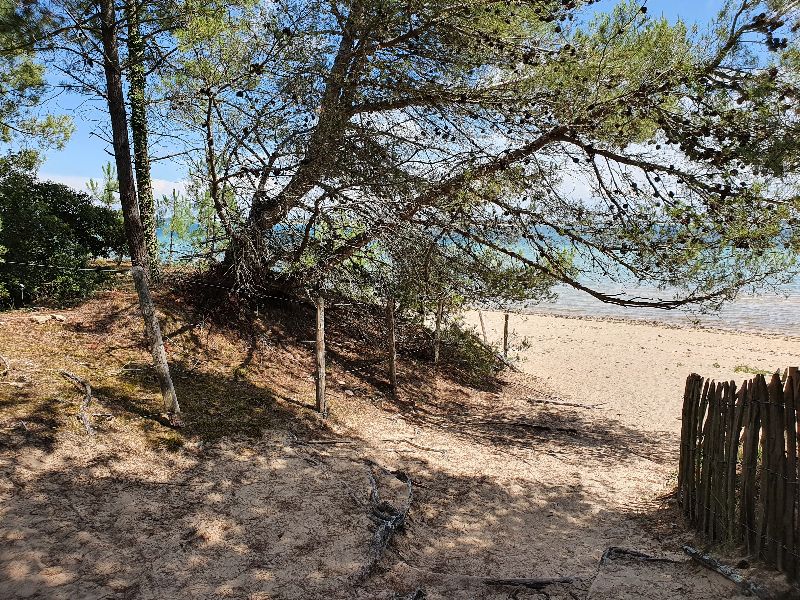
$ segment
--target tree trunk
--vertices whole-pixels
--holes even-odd
[[[180,413],[180,409],[170,373],[160,328],[147,284],[145,272],[141,267],[134,267],[132,271],[147,332],[150,343],[153,360],[160,386],[165,410],[170,415]]]
[[[149,273],[149,260],[146,248],[142,223],[136,193],[128,133],[127,115],[124,97],[118,48],[116,15],[113,0],[99,0],[102,44],[104,57],[104,66],[107,90],[106,94],[112,132],[114,154],[117,171],[119,194],[130,255],[133,265],[142,267]]]
[[[136,194],[128,133],[126,108],[124,98],[118,48],[116,15],[113,0],[99,0],[102,41],[107,90],[106,94],[111,125],[115,160],[116,164],[120,198],[129,250],[134,267],[133,272],[139,297],[140,310],[144,320],[167,411],[178,412],[179,408],[166,361],[166,356],[157,319],[147,288],[147,275],[149,271],[149,259],[144,239],[144,234]]]
[[[126,0],[125,9],[128,25],[128,36],[127,43],[129,59],[129,100],[131,108],[130,125],[132,136],[134,158],[135,174],[140,215],[144,232],[144,240],[149,259],[149,274],[151,281],[160,281],[160,251],[156,229],[155,206],[152,188],[148,138],[148,123],[146,109],[146,80],[144,64],[144,55],[145,47],[141,32],[141,5],[139,0]]]

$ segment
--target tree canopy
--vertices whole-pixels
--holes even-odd
[[[34,152],[38,147],[49,146],[62,147],[73,131],[72,123],[68,117],[41,113],[41,104],[47,87],[44,76],[45,66],[36,60],[29,34],[46,24],[33,18],[34,11],[29,6],[8,0],[1,0],[0,5],[0,143],[11,147],[16,151]]]
[[[420,282],[417,275],[434,264],[448,265],[454,290],[469,290],[471,299],[500,301],[542,296],[554,282],[565,282],[613,304],[670,308],[688,303],[716,304],[748,285],[778,284],[796,272],[799,206],[797,196],[798,3],[791,0],[729,0],[713,23],[697,28],[651,16],[643,2],[621,1],[612,11],[599,11],[591,0],[345,1],[296,0],[223,2],[174,1],[149,3],[140,20],[147,64],[148,110],[157,138],[186,163],[201,199],[213,208],[215,249],[225,248],[225,273],[235,285],[252,290],[266,284],[331,286],[356,280],[376,290],[390,280]],[[98,90],[97,11],[92,4],[62,0],[46,4],[57,43],[39,43],[53,55],[71,56],[70,73],[87,93]],[[648,299],[599,292],[592,281],[602,277],[628,285],[644,283],[678,291]],[[122,47],[122,69],[130,68]],[[123,5],[115,13],[124,24]]]

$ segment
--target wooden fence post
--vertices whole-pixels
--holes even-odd
[[[160,328],[154,306],[148,288],[144,268],[135,265],[131,270],[138,296],[141,311],[144,320],[153,359],[154,365],[161,390],[165,411],[170,415],[180,414],[180,408],[170,373]]]
[[[694,484],[695,492],[695,497],[694,520],[696,527],[699,527],[704,514],[704,506],[703,502],[704,494],[704,489],[703,484],[705,472],[704,463],[706,455],[705,446],[707,442],[704,424],[707,418],[711,381],[705,378],[701,395],[696,422],[696,429],[697,449],[695,457],[695,480]]]
[[[769,516],[770,494],[771,445],[769,440],[772,429],[771,421],[772,417],[769,405],[767,384],[763,375],[756,375],[756,392],[755,396],[760,407],[761,419],[761,471],[757,509],[755,540],[755,552],[758,557],[763,557],[769,560],[768,541],[765,537],[768,531],[767,522]]]
[[[789,370],[784,391],[784,396],[786,416],[785,420],[786,440],[786,494],[782,528],[785,534],[786,546],[786,556],[785,571],[793,581],[797,576],[797,539],[795,530],[799,516],[796,511],[797,493],[797,429],[795,383],[797,376],[797,370],[793,368]]]
[[[444,307],[444,300],[440,299],[438,303],[436,316],[434,338],[434,365],[438,364],[440,355],[441,333],[441,329]]]
[[[783,528],[783,518],[786,490],[785,419],[785,409],[782,383],[779,373],[774,373],[769,386],[769,401],[773,416],[772,420],[771,443],[771,487],[772,491],[768,532],[771,539],[770,552],[775,558],[775,564],[779,570],[784,571],[785,548],[784,544],[786,532]]]
[[[508,339],[509,317],[509,313],[505,313],[504,318],[504,326],[503,349],[503,357],[507,359],[508,355]]]
[[[686,513],[691,522],[695,522],[696,518],[695,501],[697,493],[696,484],[698,469],[699,444],[698,425],[698,420],[702,421],[702,416],[700,413],[700,403],[703,391],[704,379],[698,375],[695,375],[695,385],[690,399],[691,403],[689,413],[689,426],[687,430],[687,434],[689,438],[689,454],[687,462],[688,470],[684,477],[685,484],[687,487],[687,491],[686,495],[687,503]]]
[[[711,475],[713,467],[713,452],[715,447],[714,438],[716,431],[716,419],[717,407],[715,382],[712,380],[709,385],[707,399],[708,405],[703,431],[702,459],[701,478],[702,493],[701,498],[700,531],[705,534],[710,532],[711,502],[712,495],[711,486],[713,482]]]
[[[478,313],[482,334],[484,344],[488,344],[487,337],[486,329],[484,320],[483,315],[481,310],[478,310]]]
[[[762,419],[762,412],[759,400],[759,391],[758,378],[747,381],[746,401],[748,405],[743,452],[742,483],[742,501],[740,511],[740,522],[745,542],[745,548],[748,554],[758,553],[758,538],[757,523],[759,502],[756,496],[756,484],[758,464],[758,452]]]
[[[686,483],[688,474],[690,471],[688,464],[691,451],[690,440],[688,433],[690,425],[691,404],[694,394],[694,389],[697,384],[697,375],[691,374],[687,378],[682,409],[682,423],[678,475],[678,497],[685,515],[688,505],[688,487]]]
[[[736,543],[738,539],[736,535],[737,478],[737,469],[743,419],[744,387],[737,391],[735,382],[731,381],[730,414],[731,426],[727,462],[727,480],[726,487],[727,497],[726,501],[727,507],[727,536],[729,541]]]
[[[323,418],[327,418],[327,409],[325,392],[326,384],[325,341],[325,322],[324,318],[325,304],[324,298],[320,295],[317,299],[316,304],[317,311],[316,326],[316,400],[316,410],[321,414]]]
[[[395,305],[394,297],[388,296],[386,309],[387,315],[388,337],[389,363],[389,377],[392,390],[392,394],[395,399],[397,398],[397,367],[396,363],[397,359],[396,344],[395,313],[394,315]]]

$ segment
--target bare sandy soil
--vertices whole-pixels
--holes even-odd
[[[522,370],[533,375],[542,387],[565,399],[582,404],[600,404],[599,412],[641,431],[659,431],[679,433],[681,404],[686,377],[693,372],[719,381],[732,380],[739,382],[752,377],[754,369],[771,372],[800,364],[800,328],[796,337],[752,334],[725,330],[681,327],[639,321],[566,317],[536,314],[510,314],[509,326],[512,354]],[[489,312],[483,315],[489,341],[501,348],[503,331],[503,313]],[[480,331],[478,313],[469,313],[464,317],[467,324]],[[520,349],[525,341],[529,347]]]
[[[426,598],[701,599],[742,597],[730,582],[688,561],[679,546],[692,538],[683,532],[668,493],[673,489],[683,380],[690,371],[730,377],[738,364],[770,369],[800,362],[799,340],[550,317],[511,318],[517,336],[533,336],[520,373],[477,388],[460,385],[411,360],[401,363],[402,395],[416,403],[390,401],[375,378],[384,374],[346,373],[334,364],[331,370],[332,417],[323,426],[312,413],[313,385],[302,347],[272,343],[251,352],[218,336],[185,330],[169,337],[176,375],[185,403],[187,430],[175,433],[160,422],[152,380],[128,378],[125,365],[146,361],[130,297],[116,297],[110,302],[66,313],[67,323],[33,324],[23,312],[0,317],[0,351],[12,368],[0,388],[0,598],[270,598],[409,598],[422,589]],[[369,459],[385,468],[374,471],[381,496],[396,507],[407,501],[403,473],[411,477],[413,494],[406,524],[368,577],[361,577],[378,526],[372,515]],[[80,395],[57,375],[61,367],[97,381],[96,417],[98,435],[90,439],[74,418]],[[245,434],[208,435],[209,423],[225,423],[227,406],[259,406],[243,416],[255,426]],[[573,578],[571,583],[550,586],[541,592],[518,586],[486,585],[482,578]],[[604,551],[616,545],[676,561],[643,563],[624,556],[599,564]],[[501,315],[489,315],[490,336],[498,336]],[[104,328],[90,327],[100,312],[109,317]],[[202,382],[206,397],[192,397]],[[172,332],[180,332],[183,324],[170,321]]]

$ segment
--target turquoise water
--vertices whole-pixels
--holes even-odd
[[[558,286],[555,291],[560,295],[556,302],[527,306],[528,311],[575,316],[588,316],[648,320],[683,325],[697,324],[736,330],[800,336],[800,278],[776,292],[763,292],[756,295],[743,294],[734,301],[727,304],[717,313],[707,314],[696,313],[696,309],[685,309],[665,310],[622,307],[604,303],[583,292],[567,286]],[[638,287],[624,291],[636,296],[671,298],[670,292]],[[595,283],[593,289],[610,293],[620,292],[621,288]]]
[[[173,241],[173,261],[180,260],[181,256],[193,254],[194,251],[190,241],[186,240],[182,240],[175,238]],[[157,238],[160,244],[162,260],[167,261],[169,258],[169,250],[170,238],[168,226],[162,227],[156,229]],[[192,225],[190,229],[196,230],[200,225]]]
[[[665,310],[622,307],[601,302],[588,294],[565,285],[555,288],[559,298],[553,303],[531,304],[524,307],[527,311],[574,316],[586,316],[636,319],[686,325],[697,324],[731,329],[800,336],[800,276],[793,283],[783,287],[779,292],[763,292],[757,295],[743,294],[734,301],[726,304],[719,312],[711,314],[700,314],[694,309]],[[625,290],[628,294],[652,298],[672,298],[670,291],[661,291],[654,288],[639,287]],[[190,242],[175,240],[173,260],[178,261],[183,256],[191,256],[194,251]],[[168,259],[169,235],[168,229],[160,228],[158,234],[164,260]],[[618,293],[623,290],[617,285],[592,283],[588,286],[605,293]]]

